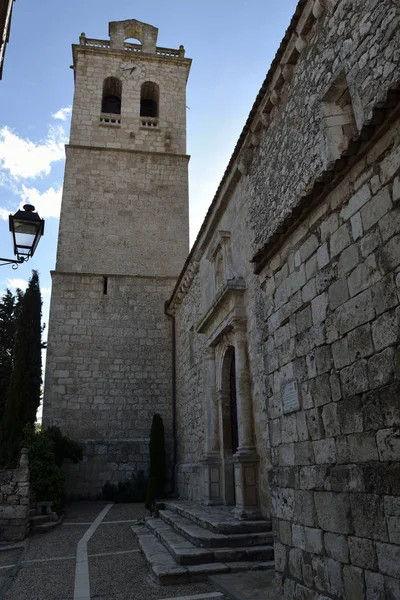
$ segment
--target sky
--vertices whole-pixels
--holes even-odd
[[[108,22],[133,18],[159,27],[158,46],[177,48],[182,43],[193,62],[187,88],[187,150],[190,155],[189,182],[190,241],[192,245],[206,213],[213,198],[253,103],[295,10],[297,0],[187,0],[140,2],[133,0],[71,0],[64,2],[49,0],[16,0],[0,88],[0,256],[12,258],[11,235],[8,230],[8,215],[29,201],[45,221],[45,233],[33,258],[15,271],[10,266],[0,266],[0,296],[8,288],[14,292],[17,286],[25,289],[33,268],[39,271],[43,302],[43,321],[47,324],[51,286],[50,271],[55,268],[58,226],[61,202],[65,152],[64,145],[68,143],[73,89],[71,43],[77,43],[81,32],[91,38],[108,39]]]

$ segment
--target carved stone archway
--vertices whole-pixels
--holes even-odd
[[[234,278],[226,282],[219,292],[215,301],[198,326],[197,331],[206,335],[207,344],[206,355],[206,447],[203,461],[205,473],[205,494],[204,503],[209,504],[234,504],[234,515],[242,519],[258,518],[260,514],[258,506],[258,458],[255,448],[252,401],[247,347],[246,316],[243,297],[245,290],[244,280],[240,278]],[[230,378],[231,366],[233,357],[235,361],[235,378],[238,431],[238,448],[233,453],[231,424],[229,417],[231,399]]]

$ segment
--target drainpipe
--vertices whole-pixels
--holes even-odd
[[[175,495],[176,491],[175,470],[177,463],[177,447],[176,424],[176,346],[175,317],[172,313],[168,312],[168,303],[166,300],[165,305],[165,315],[171,319],[172,347],[172,365],[171,363],[172,371],[172,427],[173,449],[173,458],[172,481],[172,494]]]

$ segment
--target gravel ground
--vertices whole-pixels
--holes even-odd
[[[139,551],[137,541],[130,530],[133,522],[146,516],[143,505],[131,504],[113,505],[93,534],[87,545],[90,587],[90,600],[158,600],[184,597],[215,592],[215,588],[209,582],[174,586],[159,586],[150,578],[146,564]],[[0,552],[0,600],[63,600],[74,600],[74,592],[77,544],[107,503],[103,502],[81,502],[72,504],[68,507],[63,524],[56,529],[46,534],[37,534],[32,536],[20,567],[5,595],[1,593],[2,586],[14,570],[8,566],[16,563],[23,550]]]

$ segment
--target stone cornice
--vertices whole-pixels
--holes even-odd
[[[246,322],[246,315],[243,295],[247,289],[243,278],[237,278],[232,280],[228,280],[218,294],[212,305],[195,328],[197,333],[204,333],[209,341],[209,345],[217,343],[218,339],[234,327],[234,323],[238,321]]]
[[[92,46],[88,45],[72,44],[73,65],[72,68],[76,71],[79,54],[103,54],[106,52],[108,56],[113,56],[122,60],[133,59],[137,62],[141,62],[166,63],[184,67],[186,71],[186,78],[188,78],[192,61],[193,59],[175,56],[173,57],[161,54],[154,54],[139,52],[130,52],[126,50],[112,48],[104,46]]]
[[[166,275],[163,276],[159,275],[146,275],[132,274],[132,275],[113,273],[103,273],[88,272],[70,271],[66,271],[55,269],[50,271],[51,278],[55,275],[87,277],[114,277],[130,279],[143,279],[147,280],[168,281],[176,281],[176,276],[172,276]]]
[[[276,253],[293,229],[297,227],[300,220],[304,219],[335,187],[339,182],[353,166],[358,161],[366,154],[400,114],[400,81],[388,90],[385,101],[376,106],[369,121],[365,123],[358,135],[352,139],[347,149],[333,165],[329,165],[329,169],[322,172],[315,180],[311,190],[301,196],[298,203],[292,208],[290,212],[255,254],[252,259],[255,274],[260,274],[271,256]]]
[[[65,149],[72,148],[77,149],[92,150],[104,152],[124,152],[133,154],[137,154],[162,157],[169,158],[182,158],[188,161],[190,160],[190,155],[174,153],[170,152],[162,152],[139,150],[135,149],[123,148],[110,148],[102,146],[85,145],[70,143],[65,145]]]

